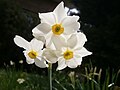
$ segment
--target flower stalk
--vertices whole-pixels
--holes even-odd
[[[48,74],[49,82],[49,86],[50,90],[52,90],[52,63],[47,64],[49,65],[48,68]]]

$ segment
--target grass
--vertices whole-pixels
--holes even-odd
[[[53,90],[120,90],[120,86],[119,88],[116,84],[120,70],[116,73],[114,72],[113,71],[111,75],[109,69],[107,69],[104,75],[105,78],[102,78],[102,69],[97,69],[97,67],[85,67],[85,74],[78,74],[73,71],[71,71],[68,73],[61,71],[57,71],[53,73]],[[28,73],[23,71],[12,69],[0,69],[0,90],[33,90],[49,90],[49,85],[48,76],[44,74],[32,73]],[[25,80],[22,82],[18,82],[18,78],[19,79]]]
[[[48,82],[47,79],[47,77],[43,77],[43,76],[37,74],[33,74],[20,71],[16,71],[12,69],[7,70],[1,69],[0,72],[0,82],[1,80],[0,85],[0,90],[11,90],[9,89],[14,90],[48,90],[48,87],[46,83]],[[19,79],[23,79],[26,80],[22,83],[20,84],[17,80]]]
[[[118,88],[116,81],[117,83],[118,79],[117,81],[120,71],[119,69],[117,73],[113,71],[110,73],[110,71],[108,68],[104,73],[104,77],[102,74],[102,69],[97,70],[97,67],[93,68],[94,67],[88,68],[85,67],[85,74],[82,74],[82,76],[83,76],[87,79],[83,81],[82,84],[83,89],[80,90],[120,90],[119,86]]]

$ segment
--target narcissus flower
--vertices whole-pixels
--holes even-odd
[[[61,40],[56,39],[56,42],[54,42],[56,47],[56,50],[46,49],[43,53],[45,54],[43,54],[46,58],[47,59],[52,63],[54,60],[54,62],[58,61],[58,65],[57,70],[61,70],[68,66],[68,67],[73,68],[75,68],[79,65],[81,65],[82,59],[82,57],[84,57],[88,55],[91,55],[92,53],[85,49],[83,46],[87,40],[85,35],[82,33],[75,33],[77,34],[73,34],[68,38],[70,39],[65,39],[64,42],[66,44],[62,45],[61,44]]]
[[[80,25],[78,21],[79,17],[77,16],[67,16],[67,13],[65,11],[64,4],[62,1],[54,10],[53,12],[43,13],[39,13],[39,16],[41,20],[41,24],[40,24],[37,26],[32,30],[33,34],[34,37],[35,35],[35,38],[46,41],[46,46],[50,46],[52,42],[52,39],[58,37],[62,35],[69,35],[76,32],[80,27]]]
[[[44,52],[40,49],[42,49],[44,44],[42,43],[44,42],[39,41],[36,39],[35,38],[33,39],[29,42],[27,41],[23,38],[17,35],[16,35],[14,39],[15,44],[20,47],[26,49],[23,51],[26,58],[27,63],[29,64],[33,64],[35,61],[35,64],[39,67],[43,68],[47,67],[47,66],[46,62],[42,56],[42,52]]]

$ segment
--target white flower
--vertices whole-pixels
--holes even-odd
[[[19,63],[22,64],[23,64],[23,60],[20,60]]]
[[[55,43],[54,41],[57,50],[46,49],[43,53],[43,54],[46,58],[47,59],[52,63],[54,63],[58,61],[58,65],[57,70],[61,70],[67,67],[67,66],[71,68],[75,68],[79,65],[81,65],[82,59],[82,57],[84,57],[88,55],[91,55],[92,53],[86,50],[83,46],[87,40],[85,35],[82,33],[75,33],[77,34],[73,34],[68,38],[70,39],[64,40],[64,43],[67,45],[61,44],[62,41],[59,38],[55,40],[54,38]]]
[[[17,81],[20,85],[21,84],[26,81],[24,80],[26,79],[21,78],[18,78]]]
[[[12,61],[10,61],[10,65],[14,65],[16,64]]]
[[[107,86],[110,87],[114,85],[114,83],[112,83]]]
[[[59,38],[57,37],[61,38],[59,36],[69,35],[76,32],[80,27],[80,26],[79,22],[77,22],[79,18],[78,16],[67,16],[67,13],[65,11],[64,4],[62,1],[54,10],[53,12],[43,13],[39,13],[39,16],[41,20],[41,24],[40,24],[37,26],[32,30],[33,34],[34,37],[40,40],[41,40],[45,41],[46,39],[46,46],[49,47],[51,45],[53,37],[54,38]]]
[[[27,41],[23,38],[17,35],[16,35],[14,39],[15,44],[20,47],[26,49],[23,51],[26,58],[27,63],[29,64],[33,64],[35,61],[35,64],[39,67],[43,68],[47,67],[47,66],[46,62],[42,56],[42,52],[44,52],[40,49],[42,49],[44,44],[42,43],[44,42],[39,41],[36,39],[35,38],[33,39],[29,42]]]

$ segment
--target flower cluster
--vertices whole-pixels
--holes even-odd
[[[58,65],[57,70],[61,70],[67,67],[67,66],[71,68],[75,68],[79,65],[81,65],[82,59],[82,57],[84,57],[88,55],[91,55],[92,53],[88,51],[84,48],[84,45],[87,40],[85,35],[84,34],[80,32],[78,34],[77,30],[78,31],[80,27],[80,23],[78,22],[79,18],[79,16],[68,16],[66,12],[65,11],[64,4],[62,1],[54,10],[53,12],[43,13],[39,13],[39,18],[41,19],[41,23],[32,30],[33,36],[36,37],[29,42],[17,35],[15,36],[14,41],[16,45],[25,49],[25,51],[23,51],[26,58],[26,60],[28,64],[33,64],[35,61],[35,65],[42,68],[48,67],[48,63],[58,63]]]

